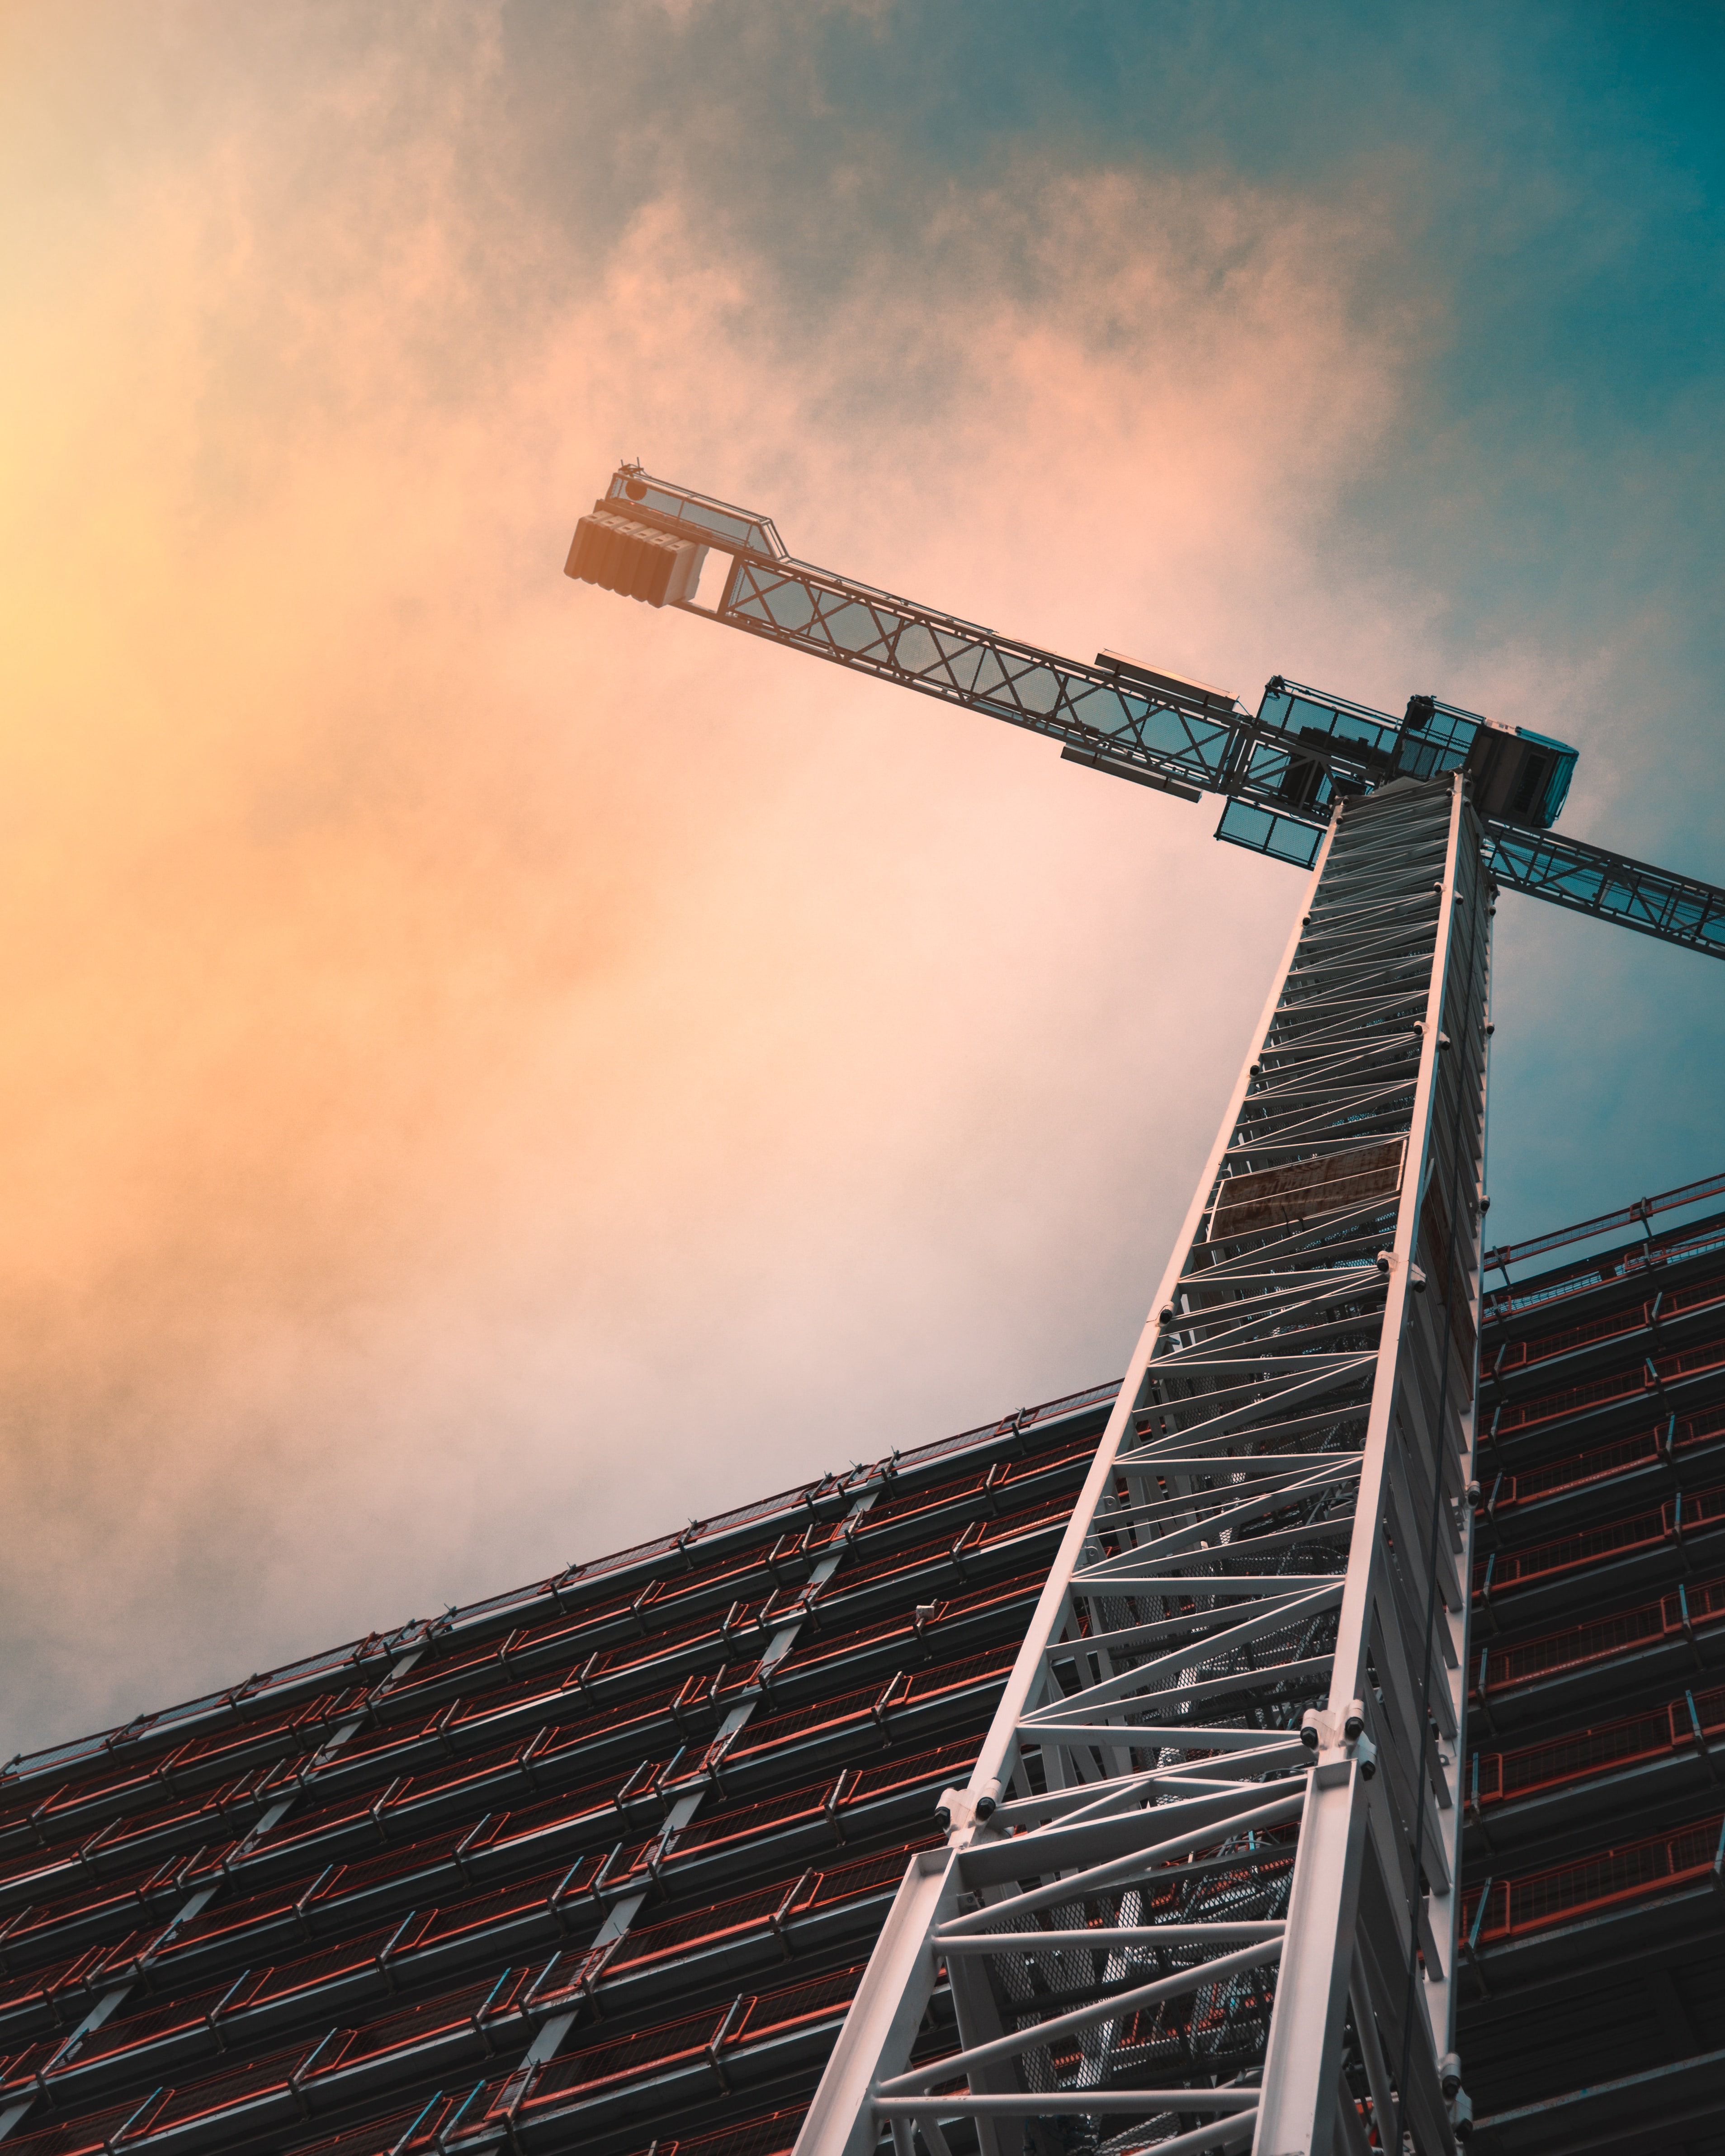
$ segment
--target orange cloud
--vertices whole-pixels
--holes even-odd
[[[454,1597],[473,1595],[762,1488],[1106,1376],[1125,1352],[1296,895],[1284,871],[1212,847],[1212,818],[1062,769],[1045,746],[561,578],[568,530],[621,453],[777,514],[793,550],[1079,652],[1123,644],[1241,688],[1314,649],[1394,694],[1409,654],[1327,574],[1313,536],[1363,451],[1395,424],[1425,315],[1373,296],[1387,252],[1379,223],[1244,185],[1024,167],[929,203],[913,228],[880,233],[818,311],[672,177],[578,275],[569,241],[484,155],[499,121],[483,19],[466,44],[445,21],[423,57],[347,58],[224,81],[194,126],[141,122],[99,215],[69,207],[15,299],[4,583],[9,673],[0,959],[8,983],[0,1270],[13,1319],[3,1365],[13,1727],[27,1746]]]

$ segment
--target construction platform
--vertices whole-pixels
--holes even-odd
[[[1725,1214],[1655,1235],[1647,1219],[1631,1240],[1485,1295],[1482,1306],[1479,1483],[1471,1623],[1462,1966],[1457,2040],[1478,2122],[1476,2147],[1496,2154],[1725,2149]]]
[[[354,1642],[100,1736],[12,1761],[0,1780],[0,2127],[18,2156],[95,2156],[97,2151],[367,2151],[702,2149],[705,2156],[752,2156],[788,2148],[911,1853],[943,1840],[936,1805],[968,1773],[1114,1397],[1111,1383],[814,1483],[441,1618]]]

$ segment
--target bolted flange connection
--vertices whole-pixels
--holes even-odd
[[[1350,1701],[1344,1713],[1308,1708],[1302,1717],[1298,1733],[1302,1745],[1317,1756],[1316,1775],[1319,1787],[1345,1779],[1348,1763],[1358,1763],[1363,1779],[1371,1780],[1377,1772],[1377,1747],[1365,1732],[1365,1711],[1363,1701],[1357,1698]]]

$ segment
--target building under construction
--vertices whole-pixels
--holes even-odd
[[[883,1443],[880,1459],[490,1600],[338,1647],[85,1741],[11,1761],[0,1784],[0,2124],[21,2156],[95,2156],[98,2151],[566,2151],[777,2156],[791,2149],[908,1863],[947,1838],[942,1803],[964,1787],[1116,1397],[1108,1383],[935,1444]],[[1459,2046],[1483,2151],[1725,2148],[1725,1214],[1695,1219],[1663,1232],[1647,1208],[1604,1250],[1519,1278],[1485,1295],[1468,1691]],[[1236,1982],[1141,2008],[1115,2039],[1169,2083],[1229,2081],[1253,2051],[1263,1991]],[[1169,1905],[1230,1894],[1227,1851],[1170,1868]],[[925,2010],[913,2057],[951,2049],[954,2006],[942,1979]],[[1292,1861],[1273,1828],[1255,1856],[1273,1899]],[[1055,2083],[1081,2069],[1077,2037],[1044,2047]],[[1029,1986],[997,2009],[1032,2026],[1047,2010]],[[1272,1729],[1292,1712],[1267,1697],[1241,1716]],[[1363,2061],[1350,2061],[1363,2125],[1373,2109]],[[978,2143],[960,2118],[943,2129],[953,2151]]]

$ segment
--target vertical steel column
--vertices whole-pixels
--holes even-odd
[[[1065,2148],[1258,2149],[1260,2156],[1364,2149],[1361,2112],[1369,2092],[1383,2147],[1409,2132],[1421,2156],[1454,2156],[1439,2063],[1449,2045],[1475,1368],[1490,881],[1461,781],[1399,782],[1339,810],[1143,1334],[967,1791],[948,1793],[948,1845],[914,1862],[872,1958],[799,2139],[798,2156],[865,2156],[889,2131],[899,2156],[947,2156],[947,2128],[973,2129],[984,2156]]]

